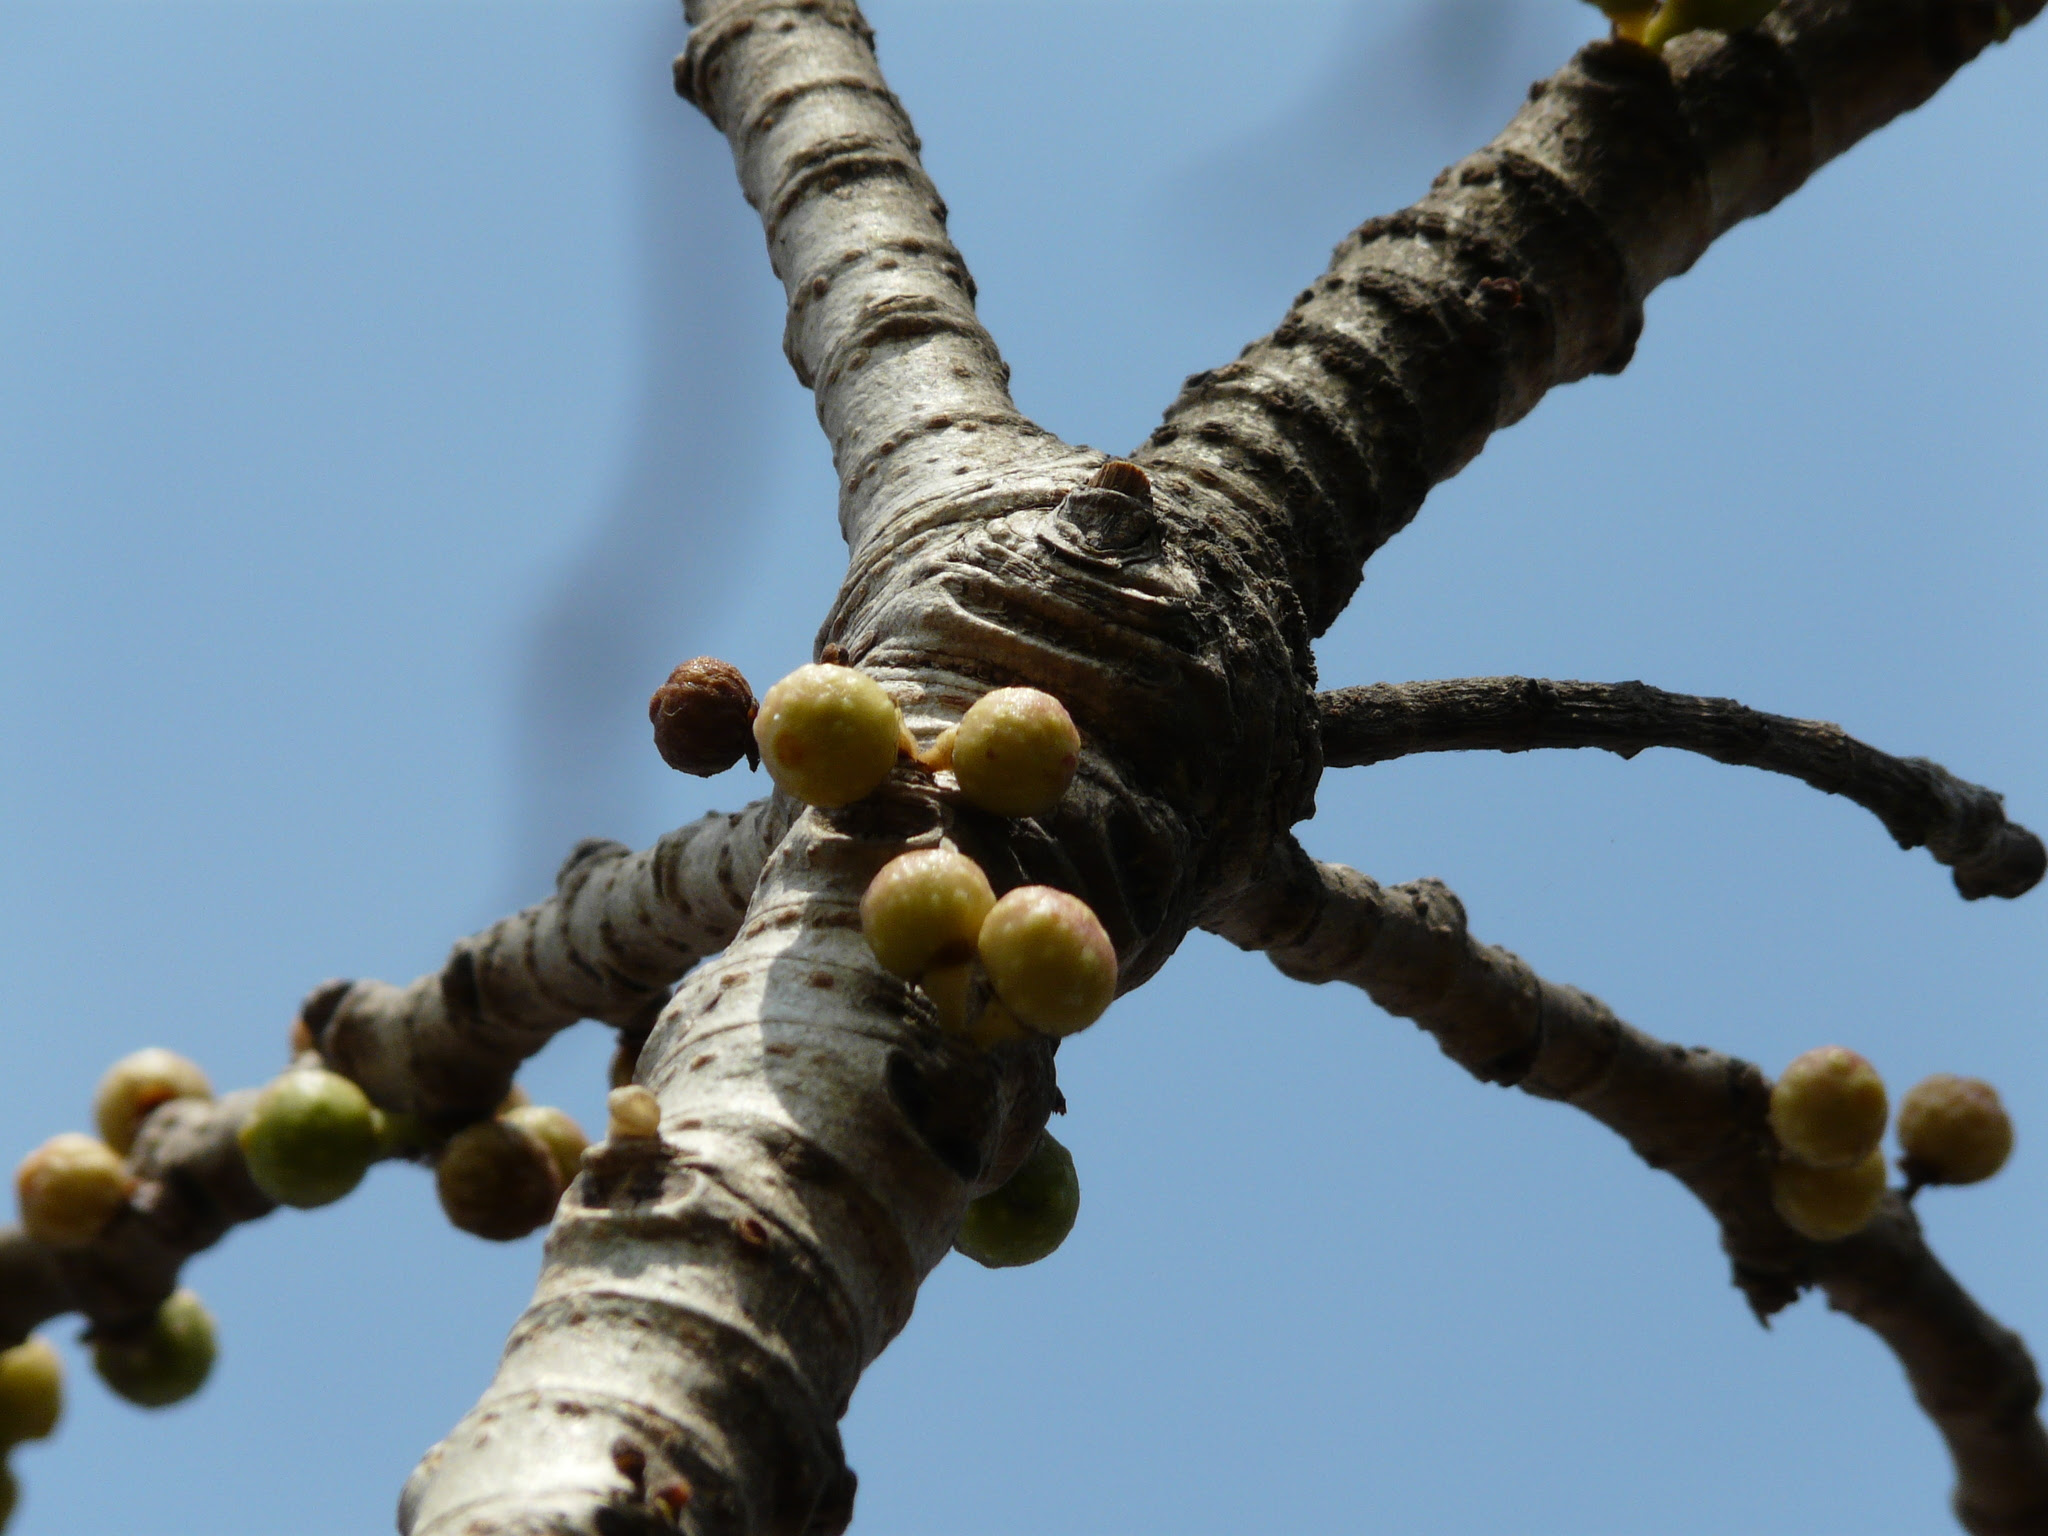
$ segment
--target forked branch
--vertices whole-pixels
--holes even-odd
[[[690,0],[694,33],[677,81],[727,134],[790,301],[788,351],[832,441],[853,566],[820,636],[884,683],[925,742],[987,688],[1024,682],[1060,696],[1085,740],[1079,776],[1055,815],[993,831],[907,780],[840,811],[807,813],[770,858],[735,943],[688,977],[664,1009],[637,1072],[660,1100],[662,1139],[629,1158],[598,1149],[564,1201],[537,1291],[483,1402],[415,1471],[400,1516],[411,1536],[658,1529],[821,1536],[845,1525],[852,1491],[834,1425],[860,1372],[902,1322],[972,1197],[1002,1180],[1006,1157],[1038,1133],[1053,1094],[1049,1051],[964,1049],[859,939],[856,904],[876,868],[916,840],[983,834],[1017,869],[1068,885],[1103,917],[1127,988],[1164,963],[1197,915],[1245,886],[1280,830],[1306,814],[1319,765],[1309,641],[1341,608],[1367,555],[1412,515],[1423,494],[1550,387],[1625,358],[1649,287],[1689,264],[1718,230],[1773,203],[1831,155],[1923,98],[1994,33],[1993,6],[1950,0],[1791,0],[1771,37],[1692,39],[1666,57],[1600,43],[1557,76],[1490,150],[1456,168],[1420,208],[1362,230],[1282,329],[1232,367],[1194,381],[1148,450],[1150,494],[1082,495],[1100,456],[1061,445],[1017,416],[909,129],[850,0]],[[1506,1029],[1477,1059],[1521,1078],[1539,1054]],[[1726,1129],[1723,1077],[1701,1068],[1696,1119]],[[1772,1259],[1783,1230],[1769,1225],[1736,1250]],[[1752,1163],[1731,1152],[1707,1161],[1737,1186]]]
[[[1768,1188],[1774,1147],[1767,1119],[1769,1083],[1756,1066],[1711,1050],[1670,1045],[1632,1028],[1591,995],[1544,980],[1514,954],[1471,938],[1458,898],[1433,879],[1387,890],[1350,868],[1313,861],[1290,837],[1280,845],[1260,879],[1208,927],[1243,948],[1261,950],[1287,976],[1310,982],[1344,981],[1360,987],[1384,1010],[1412,1019],[1473,1076],[1574,1105],[1621,1135],[1644,1161],[1677,1177],[1715,1215],[1737,1282],[1763,1320],[1818,1284],[1836,1306],[1871,1326],[1898,1355],[1919,1401],[1945,1439],[1957,1469],[1956,1512],[1973,1536],[2035,1536],[2048,1527],[2048,1439],[2036,1414],[2041,1383],[2021,1340],[1982,1311],[1928,1249],[1913,1211],[1893,1193],[1876,1219],[1854,1238],[1814,1244],[1791,1231],[1775,1213]]]
[[[1362,766],[1424,752],[1598,747],[1628,759],[1651,746],[1686,750],[1723,763],[1785,774],[1829,794],[1841,795],[1875,814],[1902,848],[1926,846],[1937,861],[1952,868],[1957,890],[1967,899],[2019,896],[2034,887],[2048,866],[2048,851],[2035,833],[2005,819],[2001,794],[1957,778],[1929,759],[1892,757],[1850,736],[1835,724],[1762,713],[1732,700],[1669,693],[1635,681],[1610,684],[1514,677],[1491,677],[1351,687],[1318,695],[1325,762],[1330,767]]]

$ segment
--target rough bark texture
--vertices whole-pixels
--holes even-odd
[[[1629,44],[1596,43],[1547,83],[1493,144],[1451,169],[1416,208],[1362,227],[1271,336],[1189,385],[1142,451],[1150,493],[1087,486],[1102,457],[1069,447],[1019,417],[904,111],[882,81],[865,22],[850,0],[692,0],[677,88],[724,130],[789,300],[786,349],[832,443],[851,569],[819,637],[887,685],[925,743],[989,687],[1028,682],[1062,698],[1085,738],[1080,777],[1054,813],[1007,823],[961,806],[946,780],[907,767],[859,806],[803,815],[780,843],[765,811],[751,829],[761,876],[716,882],[745,918],[723,957],[690,973],[663,1010],[637,1068],[662,1105],[662,1138],[593,1148],[552,1232],[538,1291],[484,1400],[414,1472],[400,1514],[409,1536],[830,1533],[846,1525],[853,1495],[835,1424],[862,1369],[899,1329],[972,1196],[1005,1178],[1057,1099],[1044,1043],[978,1053],[941,1034],[922,998],[880,971],[858,935],[855,905],[871,872],[902,848],[950,839],[982,861],[998,888],[1039,880],[1083,895],[1115,941],[1126,989],[1152,975],[1199,919],[1253,936],[1270,855],[1310,808],[1322,761],[1310,642],[1342,609],[1369,554],[1411,518],[1425,493],[1555,385],[1626,362],[1650,288],[1689,266],[1721,230],[1771,206],[1835,153],[1924,99],[1996,34],[2003,8],[1970,0],[1792,0],[1760,33],[1690,36],[1661,59]],[[331,992],[320,1045],[390,1107],[455,1117],[487,1104],[515,1060],[576,1013],[630,1021],[701,934],[655,883],[661,860],[603,846],[570,863],[557,901],[513,920],[412,988]],[[1718,1213],[1758,1306],[1780,1305],[1821,1263],[1754,1204],[1758,1076],[1705,1054],[1671,1055],[1597,1009],[1421,919],[1401,928],[1417,945],[1416,1005],[1471,995],[1454,1053],[1490,1079],[1523,1081],[1608,1113],[1646,1156],[1674,1166]],[[1951,1355],[1929,1310],[1894,1287],[1855,1301],[1906,1357]],[[0,1271],[53,1298],[44,1261],[0,1248]],[[1966,1509],[1993,1509],[2017,1531],[2003,1494],[1970,1492]],[[1576,1006],[1586,1028],[1547,1034],[1543,1021]],[[1960,1423],[1939,1383],[1929,1411]]]
[[[1678,748],[1723,762],[1789,775],[1829,794],[1839,794],[1874,813],[1902,848],[1926,846],[1937,861],[1952,868],[1957,889],[1968,900],[1990,895],[2014,898],[2033,888],[2048,866],[2048,851],[2034,833],[2005,819],[2001,794],[1961,780],[1926,758],[1896,758],[1865,745],[1831,723],[1766,714],[1730,700],[1668,693],[1635,681],[1613,684],[1498,677],[1364,686],[1327,692],[1319,697],[1325,760],[1332,767],[1362,766],[1421,752],[1599,747],[1628,759],[1648,747]]]
[[[1540,978],[1517,955],[1471,938],[1461,902],[1438,881],[1386,889],[1348,867],[1316,863],[1289,839],[1245,897],[1210,926],[1241,947],[1263,951],[1286,976],[1309,982],[1349,981],[1389,1012],[1412,1019],[1435,1038],[1445,1054],[1477,1078],[1576,1106],[1621,1135],[1645,1162],[1678,1178],[1715,1216],[1738,1284],[1763,1320],[1818,1284],[1835,1306],[1870,1326],[1898,1355],[1919,1402],[1945,1438],[1957,1470],[1956,1514],[1975,1536],[2016,1536],[2048,1530],[2048,1439],[2036,1414],[2042,1387],[2022,1341],[1982,1311],[1928,1249],[1910,1206],[1893,1192],[1877,1219],[1850,1240],[1815,1244],[1788,1229],[1773,1209],[1768,1178],[1777,1153],[1768,1120],[1769,1081],[1757,1066],[1708,1049],[1667,1044],[1620,1021],[1598,998]]]
[[[1317,634],[1336,618],[1358,583],[1364,561],[1414,517],[1427,490],[1469,462],[1492,432],[1521,418],[1554,386],[1626,366],[1642,327],[1644,298],[1660,283],[1687,270],[1722,232],[1774,206],[1835,155],[1928,97],[2009,25],[2037,17],[2040,0],[1789,0],[1754,31],[1691,33],[1657,56],[1629,42],[1596,42],[1552,78],[1532,86],[1530,103],[1490,145],[1444,171],[1427,197],[1403,212],[1369,221],[1340,243],[1328,272],[1301,293],[1278,328],[1224,367],[1192,376],[1138,461],[1174,469],[1223,492],[1254,521],[1279,523],[1290,576]]]

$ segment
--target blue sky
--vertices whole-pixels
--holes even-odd
[[[804,659],[841,563],[826,450],[779,352],[780,299],[718,137],[666,88],[681,22],[655,2],[64,3],[8,6],[0,112],[0,827],[0,1117],[18,1149],[85,1122],[92,1083],[115,1055],[156,1042],[195,1054],[223,1087],[273,1073],[296,999],[326,975],[414,976],[456,937],[537,896],[577,836],[646,840],[759,784],[671,775],[645,742],[644,697],[678,658],[721,653],[763,685]],[[845,1422],[863,1531],[891,1536],[1387,1530],[1420,1533],[1901,1533],[1943,1528],[1946,1460],[1876,1342],[1811,1299],[1764,1333],[1731,1292],[1710,1225],[1684,1194],[1570,1112],[1470,1083],[1408,1025],[1202,938],[1060,1058],[1085,1205],[1066,1249],[1024,1272],[945,1262]],[[1656,296],[1631,370],[1559,392],[1429,502],[1319,649],[1325,684],[1483,673],[1632,678],[1821,718],[2005,790],[2019,819],[2048,824],[2047,296],[2044,37],[2024,34]],[[1351,224],[1414,198],[1441,164],[1481,142],[1598,21],[1574,0],[1273,3],[873,0],[884,66],[915,117],[1024,409],[1064,436],[1114,450],[1141,439],[1180,379],[1266,330]],[[1927,1199],[1935,1243],[1993,1312],[2048,1342],[2048,1093],[2037,1043],[2048,983],[2048,897],[1970,906],[1864,813],[1787,782],[1658,753],[1421,759],[1326,777],[1309,846],[1392,881],[1439,874],[1464,896],[1476,929],[1664,1036],[1782,1062],[1835,1039],[1870,1054],[1899,1090],[1935,1069],[1993,1077],[2018,1117],[2020,1152],[1995,1184]],[[60,1437],[19,1452],[22,1536],[382,1531],[412,1460],[474,1400],[535,1274],[539,1242],[492,1246],[448,1230],[418,1169],[383,1167],[343,1205],[243,1229],[189,1272],[222,1321],[220,1370],[191,1405],[147,1415],[111,1399],[79,1364]],[[590,1026],[562,1038],[528,1073],[537,1094],[596,1120],[607,1041]]]

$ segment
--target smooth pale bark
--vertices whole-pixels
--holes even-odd
[[[456,944],[442,969],[401,988],[373,980],[349,983],[308,1000],[307,1020],[328,1063],[360,1082],[380,1108],[413,1114],[434,1125],[460,1125],[487,1113],[503,1098],[519,1065],[562,1029],[582,1018],[595,1018],[640,1035],[685,970],[731,941],[767,856],[786,833],[799,807],[777,795],[731,815],[712,813],[635,854],[620,843],[590,838],[573,849],[557,873],[555,896]]]

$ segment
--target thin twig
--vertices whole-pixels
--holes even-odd
[[[1350,687],[1318,695],[1326,766],[1363,766],[1423,752],[1597,747],[1628,759],[1650,746],[1688,750],[1719,762],[1787,775],[1829,794],[1841,795],[1875,814],[1902,848],[1926,846],[1937,861],[1953,868],[1956,888],[1968,900],[1990,895],[2014,898],[2033,888],[2048,867],[2048,851],[2033,832],[2005,819],[2001,794],[1957,778],[1927,758],[1895,758],[1848,735],[1837,725],[1758,712],[1733,700],[1669,693],[1636,681],[1613,684],[1514,677],[1491,677]]]
[[[1619,1133],[1646,1162],[1677,1177],[1715,1216],[1739,1286],[1763,1320],[1818,1284],[1833,1304],[1871,1326],[1899,1356],[1919,1402],[1946,1440],[1957,1470],[1956,1512],[1973,1536],[2037,1536],[2048,1527],[2048,1439],[2036,1414],[2041,1383],[2021,1340],[1983,1312],[1929,1251],[1912,1210],[1893,1193],[1872,1225],[1842,1243],[1811,1243],[1791,1231],[1776,1214],[1768,1191],[1773,1144],[1767,1121],[1769,1082],[1755,1065],[1704,1048],[1669,1045],[1631,1027],[1589,994],[1544,980],[1514,954],[1471,938],[1458,898],[1436,880],[1388,889],[1344,866],[1317,863],[1288,837],[1257,882],[1206,927],[1244,948],[1263,951],[1285,975],[1308,982],[1351,982],[1389,1012],[1412,1019],[1473,1076],[1572,1104]]]

